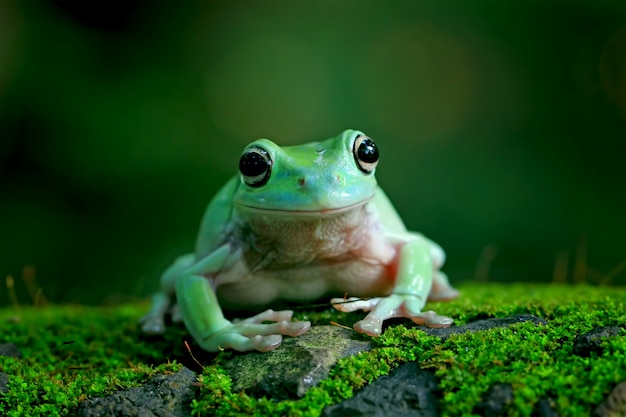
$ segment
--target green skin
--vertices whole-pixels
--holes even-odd
[[[450,286],[446,276],[439,270],[446,256],[440,247],[420,234],[408,231],[391,203],[377,184],[374,173],[378,161],[364,163],[355,150],[366,136],[361,131],[347,130],[335,138],[299,146],[281,147],[266,139],[260,139],[247,146],[244,152],[262,147],[271,161],[271,169],[263,185],[250,186],[250,177],[240,174],[229,180],[210,203],[202,221],[194,253],[181,256],[165,271],[161,279],[161,290],[154,295],[152,308],[142,320],[142,331],[153,334],[165,332],[164,316],[170,309],[171,299],[176,296],[177,305],[172,310],[174,320],[182,320],[197,343],[205,350],[214,352],[223,349],[268,351],[280,345],[283,335],[298,336],[310,328],[310,322],[291,322],[292,312],[268,310],[247,319],[231,322],[224,317],[222,310],[262,310],[278,302],[308,303],[325,296],[350,297],[331,299],[331,305],[343,312],[362,310],[370,313],[353,327],[356,331],[374,336],[381,334],[383,321],[395,317],[405,317],[429,327],[449,327],[454,320],[422,309],[427,300],[446,300],[458,297],[458,291]]]

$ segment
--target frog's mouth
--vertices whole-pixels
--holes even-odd
[[[361,201],[346,206],[335,208],[325,208],[309,210],[290,210],[282,209],[264,208],[243,204],[234,203],[234,206],[238,209],[250,214],[255,214],[298,217],[322,217],[333,216],[346,213],[363,207],[373,198],[373,195]]]

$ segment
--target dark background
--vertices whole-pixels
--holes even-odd
[[[411,229],[422,231],[443,246],[449,256],[446,269],[452,281],[496,281],[626,283],[626,30],[624,1],[444,1],[198,2],[121,2],[0,1],[0,304],[10,302],[4,279],[13,275],[19,301],[33,303],[25,288],[34,276],[49,301],[99,303],[145,295],[156,288],[159,273],[178,254],[191,250],[203,210],[215,191],[235,172],[242,146],[258,137],[268,137],[284,145],[330,138],[346,128],[359,128],[375,139],[381,150],[378,179]]]

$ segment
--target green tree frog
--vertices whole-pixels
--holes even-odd
[[[142,320],[142,331],[154,334],[165,332],[164,317],[175,294],[177,304],[172,317],[182,320],[196,342],[208,352],[224,349],[269,351],[280,345],[283,335],[298,336],[310,329],[310,322],[291,322],[293,312],[268,310],[244,320],[228,321],[221,310],[260,311],[278,302],[307,303],[325,296],[344,297],[331,299],[331,305],[343,312],[362,310],[369,312],[366,317],[353,326],[356,331],[374,336],[381,334],[383,321],[401,316],[430,327],[449,327],[453,319],[422,310],[427,300],[445,300],[457,297],[459,292],[449,284],[446,275],[440,271],[445,255],[439,246],[422,235],[408,230],[383,191],[377,184],[374,174],[379,160],[379,151],[373,140],[360,131],[346,130],[337,137],[299,146],[280,147],[268,139],[258,139],[245,148],[239,162],[239,174],[229,180],[211,201],[202,220],[194,252],[180,257],[162,274],[160,291],[153,296],[152,308]]]

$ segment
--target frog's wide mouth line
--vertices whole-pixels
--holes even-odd
[[[301,217],[324,216],[330,216],[347,212],[357,208],[365,206],[373,197],[373,195],[356,203],[342,207],[334,208],[325,208],[313,210],[292,210],[264,208],[248,205],[247,204],[233,203],[233,205],[248,212],[252,212],[261,214],[276,215],[284,215]]]

